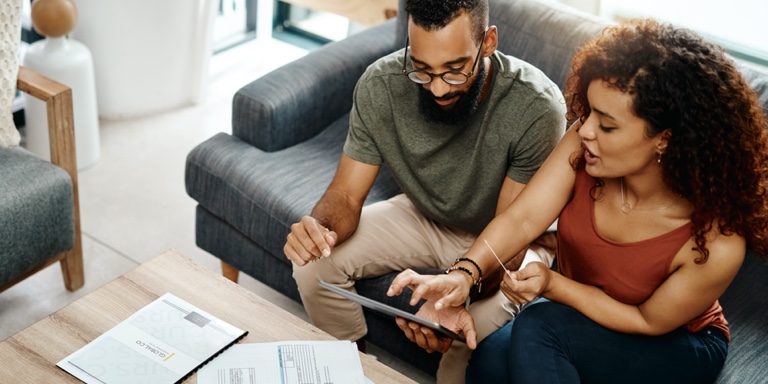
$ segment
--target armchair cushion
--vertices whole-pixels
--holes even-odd
[[[56,255],[73,247],[74,237],[73,192],[71,179],[65,171],[58,167],[33,155],[20,147],[0,148],[0,208],[0,283],[0,287],[47,261]]]

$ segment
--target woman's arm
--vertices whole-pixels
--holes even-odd
[[[577,122],[566,132],[556,148],[522,191],[507,208],[493,220],[489,224],[464,256],[475,261],[486,275],[501,266],[485,244],[486,239],[504,263],[509,260],[546,230],[557,217],[571,196],[576,174],[570,163],[571,157],[581,151],[581,140],[576,131]],[[411,304],[415,305],[422,298],[439,298],[434,307],[439,310],[445,305],[454,306],[464,305],[470,290],[472,282],[464,273],[454,273],[436,276],[423,276],[413,273],[403,273],[394,280],[388,292],[390,296],[400,294],[406,286],[413,289]]]
[[[625,304],[612,298],[599,288],[579,283],[547,269],[532,267],[511,274],[502,285],[502,290],[506,293],[536,289],[526,285],[536,285],[543,286],[542,295],[549,299],[572,307],[599,324],[614,331],[635,334],[660,335],[678,328],[702,313],[720,297],[736,275],[743,261],[746,249],[745,239],[737,235],[713,234],[707,244],[711,254],[705,264],[696,264],[694,260],[701,255],[692,249],[695,245],[692,239],[683,246],[673,261],[673,270],[667,280],[658,287],[646,301],[638,305]]]

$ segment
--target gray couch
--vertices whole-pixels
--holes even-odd
[[[310,211],[329,183],[335,171],[347,130],[354,85],[367,66],[378,58],[403,47],[405,42],[406,24],[402,6],[397,19],[328,45],[274,71],[241,88],[233,99],[232,134],[219,133],[198,146],[187,157],[186,182],[187,193],[198,202],[196,217],[196,239],[199,247],[293,299],[300,301],[290,264],[281,251],[291,224]],[[555,3],[526,0],[491,0],[491,23],[499,27],[499,50],[527,61],[541,69],[562,88],[570,69],[570,63],[576,48],[588,38],[597,34],[609,22]],[[721,382],[756,382],[768,376],[768,301],[765,294],[768,283],[768,267],[750,254],[740,274],[721,300],[733,328],[733,342]],[[405,338],[392,319],[366,312],[369,329],[368,340],[428,373],[434,373],[440,355],[426,353]],[[410,311],[417,310],[407,304],[408,296],[389,298],[384,294],[395,274],[360,281],[357,286],[360,293]],[[384,168],[368,198],[367,203],[387,198],[398,192],[398,186]],[[764,107],[768,111],[768,72],[744,68],[744,72],[759,93]]]

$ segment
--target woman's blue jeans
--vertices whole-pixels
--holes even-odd
[[[565,305],[540,298],[524,308],[513,321],[484,339],[473,353],[467,371],[467,383],[682,383],[710,383],[715,381],[724,364],[727,354],[727,342],[723,333],[716,328],[708,327],[698,333],[692,333],[682,328],[661,336],[650,336],[619,333],[602,327],[579,312]]]

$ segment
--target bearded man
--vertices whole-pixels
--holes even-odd
[[[334,178],[310,214],[293,224],[283,251],[294,264],[294,274],[305,309],[314,324],[337,338],[356,341],[363,351],[367,329],[361,306],[318,286],[319,279],[354,292],[355,281],[409,268],[438,268],[466,275],[480,288],[483,272],[471,266],[453,267],[487,224],[513,201],[562,137],[566,126],[564,98],[557,86],[538,69],[523,61],[496,51],[498,40],[497,26],[488,26],[488,0],[408,0],[405,8],[408,15],[408,38],[403,49],[375,61],[357,82],[346,143]],[[510,321],[517,309],[504,304],[504,296],[499,293],[469,306],[481,338]],[[442,359],[437,382],[462,382],[470,350],[462,342],[456,342]],[[385,162],[403,192],[390,199],[365,206],[364,202],[381,168]],[[553,254],[534,246],[525,252],[525,262],[541,261],[551,266]],[[485,283],[479,293],[493,292]],[[511,268],[518,269],[523,257]]]

